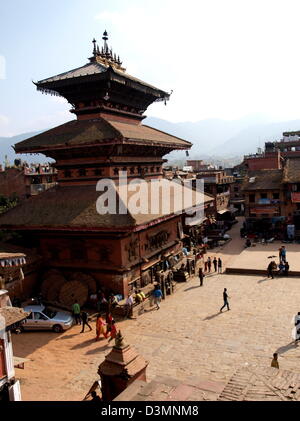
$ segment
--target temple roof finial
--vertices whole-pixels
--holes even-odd
[[[96,56],[96,51],[97,53],[96,48],[96,39],[94,38],[92,42],[93,42],[94,46],[93,49],[93,55]]]
[[[107,46],[108,35],[106,29],[103,34],[102,40],[103,38],[104,42],[104,52],[107,53],[108,53],[108,44]]]
[[[109,47],[107,42],[108,40],[108,34],[106,30],[103,33],[102,40],[104,41],[102,46],[100,48],[95,38],[92,41],[94,45],[93,52],[93,57],[88,58],[92,62],[96,62],[103,65],[107,67],[112,67],[120,71],[126,72],[126,69],[122,67],[122,61],[121,61],[119,56],[118,56],[113,52],[112,48]]]

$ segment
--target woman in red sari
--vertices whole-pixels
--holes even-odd
[[[97,317],[96,324],[96,342],[100,337],[102,333],[105,338],[109,337],[108,336],[106,330],[106,323],[101,316],[102,315],[98,315]]]

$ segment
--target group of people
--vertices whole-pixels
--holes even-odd
[[[96,339],[94,340],[98,341],[101,335],[101,333],[106,340],[110,335],[109,341],[110,341],[115,338],[116,338],[117,331],[117,327],[115,321],[110,313],[106,313],[106,320],[104,320],[100,313],[97,315],[96,324]]]
[[[110,337],[109,341],[115,338],[117,333],[117,328],[114,320],[110,312],[108,310],[106,313],[106,319],[104,320],[101,314],[102,313],[98,313],[96,321],[96,340],[99,340],[101,334],[106,338]],[[82,311],[79,304],[77,300],[76,300],[72,307],[72,312],[77,326],[78,325],[83,325],[80,334],[84,332],[86,325],[92,332],[92,328],[89,323],[89,315],[86,311]]]
[[[285,246],[281,246],[279,249],[279,262],[278,267],[274,260],[270,262],[267,268],[267,275],[269,279],[270,277],[274,280],[274,274],[277,269],[278,269],[278,274],[281,275],[288,276],[290,267],[289,264],[286,259],[286,251]]]
[[[210,273],[212,269],[212,264],[214,267],[214,271],[220,273],[222,273],[222,261],[220,257],[218,259],[215,257],[212,259],[208,256],[207,260],[204,263],[204,271]]]
[[[200,286],[203,286],[203,280],[206,272],[210,273],[212,268],[212,264],[214,267],[214,271],[220,273],[222,273],[222,261],[220,257],[217,259],[215,256],[213,260],[209,257],[208,257],[206,261],[204,262],[204,272],[203,270],[202,266],[201,268],[200,266],[198,274],[200,281]]]

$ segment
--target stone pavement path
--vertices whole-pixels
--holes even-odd
[[[279,352],[279,368],[300,373],[300,348],[291,344],[292,316],[300,310],[300,279],[296,277],[267,280],[260,276],[251,276],[214,274],[205,278],[203,287],[199,287],[199,279],[195,278],[186,283],[179,284],[177,292],[163,301],[160,310],[150,309],[136,319],[123,321],[117,324],[126,341],[135,347],[140,354],[148,361],[147,376],[148,382],[159,376],[170,377],[188,385],[188,379],[196,378],[198,382],[227,382],[240,367],[259,365],[269,368],[273,352]],[[13,336],[14,352],[16,356],[30,358],[24,370],[17,369],[17,377],[21,378],[22,395],[24,400],[81,400],[97,377],[97,368],[112,347],[104,338],[98,342],[94,341],[95,331],[80,334],[80,326],[75,326],[59,336],[51,332],[30,332]],[[238,253],[242,246],[239,235],[218,252],[224,256],[224,263]],[[222,303],[222,291],[225,286],[228,290],[231,311],[218,312]],[[234,228],[239,233],[239,228],[236,224]]]

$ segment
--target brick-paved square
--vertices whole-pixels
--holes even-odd
[[[267,279],[264,275],[251,276],[224,274],[210,274],[204,278],[204,285],[200,287],[198,278],[194,278],[186,283],[178,284],[176,293],[163,301],[160,310],[154,308],[146,308],[146,312],[133,320],[125,320],[117,323],[127,343],[131,344],[149,363],[147,370],[147,380],[151,381],[158,376],[176,380],[183,384],[190,384],[188,379],[197,378],[198,383],[210,381],[216,385],[225,384],[239,368],[258,366],[266,368],[270,367],[272,354],[279,352],[279,368],[299,373],[300,345],[296,346],[291,342],[292,316],[300,310],[300,277]],[[22,395],[24,400],[81,400],[97,378],[97,368],[113,346],[104,339],[99,342],[94,341],[95,331],[80,334],[80,326],[75,326],[59,336],[49,332],[28,332],[14,337],[14,355],[31,359],[22,371],[17,369],[17,374],[22,383]],[[235,226],[232,232],[233,240],[223,249],[210,251],[209,256],[221,255],[225,267],[243,251],[243,241],[237,234],[240,226]],[[222,293],[225,286],[228,291],[231,311],[218,312],[223,303]],[[41,388],[39,384],[47,384],[47,388]],[[49,379],[49,366],[52,374]]]

